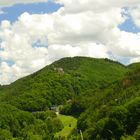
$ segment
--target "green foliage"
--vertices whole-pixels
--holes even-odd
[[[23,138],[28,140],[32,139],[36,139],[43,140],[50,139],[54,136],[52,135],[63,128],[62,123],[57,118],[57,116],[51,113],[47,112],[43,112],[35,113],[33,116],[32,113],[22,111],[10,105],[6,104],[0,104],[0,139],[5,140],[12,140],[12,138]],[[51,126],[53,127],[50,127]]]
[[[60,113],[67,115],[70,115],[77,116],[82,112],[84,111],[84,106],[83,108],[82,104],[81,104],[76,100],[75,100],[71,101],[71,102],[66,104],[65,106],[61,108]]]
[[[136,140],[134,137],[130,136],[122,136],[120,140]]]
[[[10,133],[11,132],[6,129],[0,129],[0,140],[12,140],[12,134]]]
[[[127,129],[127,131],[128,134],[133,134],[135,131],[140,121],[140,97],[138,98],[137,98],[131,101],[127,104],[126,105],[127,108],[129,112],[128,113]]]
[[[134,134],[134,137],[137,139],[135,140],[139,140],[140,138],[140,122]]]
[[[112,110],[109,116],[110,118],[114,118],[120,122],[121,125],[122,123],[122,125],[126,123],[128,115],[128,111],[125,107],[121,106],[118,106],[113,109]]]
[[[104,127],[101,133],[101,137],[105,139],[112,140],[110,139],[115,138],[117,140],[119,140],[122,135],[124,132],[124,128],[123,127],[119,122],[119,121],[115,119],[109,118],[110,119],[106,122]]]

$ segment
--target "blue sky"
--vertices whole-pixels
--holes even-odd
[[[140,28],[137,27],[134,23],[130,15],[129,17],[123,24],[119,25],[119,28],[124,31],[129,32],[136,33],[140,32]]]
[[[46,2],[44,2],[29,4],[17,4],[11,7],[8,7],[2,8],[2,11],[4,11],[4,13],[0,15],[0,21],[4,20],[8,20],[12,22],[16,21],[17,19],[22,13],[27,12],[31,14],[36,14],[47,13],[51,13],[57,11],[61,6],[60,4],[56,4],[50,1]]]

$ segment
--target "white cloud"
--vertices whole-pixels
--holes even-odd
[[[89,10],[91,11],[98,12],[100,12],[98,13],[103,12],[109,9],[113,9],[118,7],[120,8],[125,7],[129,7],[127,6],[131,7],[135,6],[139,4],[139,0],[122,0],[124,1],[120,0],[115,1],[117,0],[55,0],[55,1],[64,5],[65,7],[65,12],[69,13],[73,13],[89,11]]]
[[[64,16],[62,11],[62,14],[60,9],[60,14],[57,13],[52,15],[53,23],[55,30],[55,31],[50,33],[48,36],[49,41],[51,44],[56,43],[61,43],[66,44],[71,43],[69,44],[75,43],[79,43],[80,40],[80,43],[83,39],[83,42],[95,41],[100,42],[106,42],[106,41],[111,38],[107,38],[110,37],[105,35],[108,34],[114,34],[114,31],[117,25],[122,23],[124,20],[124,19],[121,14],[121,10],[120,8],[116,8],[115,10],[110,9],[105,12],[101,13],[96,13],[92,11],[88,11],[80,13],[72,14],[64,14]]]
[[[132,58],[130,59],[130,63],[135,63],[140,62],[140,57],[134,57],[136,58]]]
[[[124,31],[120,31],[119,36],[115,41],[115,42],[111,40],[108,43],[108,50],[109,48],[111,52],[112,51],[115,55],[117,55],[125,57],[136,57],[140,56],[140,33],[137,34],[133,33],[129,33]]]
[[[139,5],[137,6],[136,6],[130,9],[130,13],[136,26],[140,28],[140,5]]]
[[[104,45],[93,43],[88,43],[82,44],[82,43],[78,45],[78,43],[76,46],[72,46],[67,44],[68,45],[50,45],[48,48],[48,54],[50,62],[54,62],[52,61],[57,60],[64,57],[68,57],[81,56],[87,56],[97,58],[109,58],[107,50]]]
[[[139,37],[140,39],[140,34],[130,33],[122,31],[117,26],[121,24],[128,18],[121,13],[124,12],[124,6],[133,9],[139,2],[139,0],[117,0],[119,1],[111,0],[57,0],[57,2],[61,2],[65,6],[60,8],[57,12],[50,14],[35,14],[23,13],[14,24],[7,21],[2,21],[0,27],[0,57],[1,61],[0,68],[0,84],[6,84],[10,83],[18,78],[29,74],[34,72],[48,64],[63,57],[74,56],[87,56],[99,58],[109,58],[109,53],[121,58],[122,57],[130,57],[134,60],[140,56],[140,44]],[[2,6],[9,6],[17,3],[19,1],[10,1],[7,3],[3,1]],[[34,2],[29,0],[23,2]],[[12,60],[13,64],[8,63]]]
[[[9,66],[6,62],[2,62],[0,65],[0,74],[1,84],[8,84],[16,80],[17,78],[22,77],[26,75],[26,72],[25,74],[21,68],[16,66],[17,65]]]
[[[48,53],[48,51],[46,47],[42,46],[45,45],[47,46],[46,34],[46,32],[44,32],[44,28],[46,28],[46,26],[42,26],[43,22],[38,22],[41,24],[35,24],[39,21],[35,19],[35,14],[33,17],[26,13],[24,13],[19,19],[18,21],[13,24],[12,24],[8,21],[4,21],[1,23],[0,30],[0,37],[2,41],[1,42],[0,49],[1,47],[0,56],[1,60],[6,64],[3,66],[3,62],[1,65],[5,68],[2,69],[0,77],[0,81],[2,84],[6,84],[11,82],[18,78],[26,75],[38,70],[47,64],[45,60],[46,57]],[[7,61],[11,61],[15,63],[14,65],[10,66],[6,63],[4,61],[9,62]],[[19,71],[17,75],[16,71],[14,74],[15,66]],[[35,42],[39,42],[39,45],[42,45],[41,47],[36,46]],[[7,72],[4,71],[10,68],[12,69]],[[7,76],[6,80],[3,80],[5,76],[6,75]],[[44,17],[43,15],[42,18]]]

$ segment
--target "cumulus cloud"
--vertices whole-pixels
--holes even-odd
[[[78,45],[78,43],[76,46],[72,46],[68,44],[66,45],[51,45],[48,47],[48,51],[49,57],[50,62],[54,62],[52,61],[57,60],[64,57],[68,57],[81,56],[85,56],[99,58],[109,58],[109,56],[107,52],[107,50],[104,45],[93,43],[87,43],[83,44],[85,43],[81,44]]]
[[[130,59],[130,63],[135,63],[140,62],[140,57],[135,57]]]
[[[130,9],[130,13],[136,26],[140,28],[140,5],[139,5],[137,6],[136,6]]]
[[[119,36],[115,41],[115,42],[111,40],[108,43],[108,49],[110,49],[110,51],[116,55],[126,57],[136,57],[140,56],[140,33],[134,34],[136,33],[132,33],[128,32],[130,33],[124,31],[120,31]]]
[[[68,0],[70,1],[66,0],[55,0],[55,2],[62,4],[65,6],[65,12],[70,13],[84,12],[87,11],[91,10],[89,11],[100,12],[98,13],[103,12],[109,9],[113,9],[119,7],[117,8],[127,7],[131,7],[135,6],[139,4],[139,0],[132,0],[134,1],[128,0],[116,0],[118,1],[114,0]]]
[[[99,58],[113,58],[109,55],[120,57],[131,57],[131,61],[139,58],[140,54],[140,44],[139,37],[140,39],[140,34],[130,33],[122,31],[117,26],[121,24],[127,19],[127,15],[124,14],[126,11],[124,7],[128,7],[128,9],[132,9],[136,7],[140,0],[117,0],[119,1],[111,0],[106,0],[102,1],[98,0],[55,0],[55,2],[59,2],[65,6],[60,8],[57,12],[50,14],[35,14],[23,13],[14,24],[6,20],[1,22],[0,29],[0,58],[1,62],[0,67],[0,84],[8,84],[19,78],[34,72],[38,70],[48,64],[63,57],[74,56],[87,56]],[[19,1],[9,1],[9,3],[4,3],[1,5],[12,5],[17,3]],[[136,15],[134,11],[130,14],[136,19],[140,19]],[[28,2],[34,2],[29,0],[28,0]]]
[[[118,9],[118,8],[114,10],[112,9],[102,13],[97,13],[90,11],[74,14],[64,14],[63,16],[63,10],[62,12],[60,8],[60,12],[59,16],[58,13],[54,14],[51,16],[53,19],[54,24],[54,28],[56,28],[55,32],[51,32],[48,36],[50,43],[65,43],[63,44],[72,43],[78,43],[82,41],[84,42],[94,41],[101,42],[105,42],[110,39],[108,35],[107,37],[106,34],[114,34],[115,29],[117,25],[122,23],[124,20],[123,16],[121,14],[121,9]]]

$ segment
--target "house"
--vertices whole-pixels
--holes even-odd
[[[50,107],[50,111],[51,110],[55,112],[59,112],[59,108],[57,106],[54,106]]]

